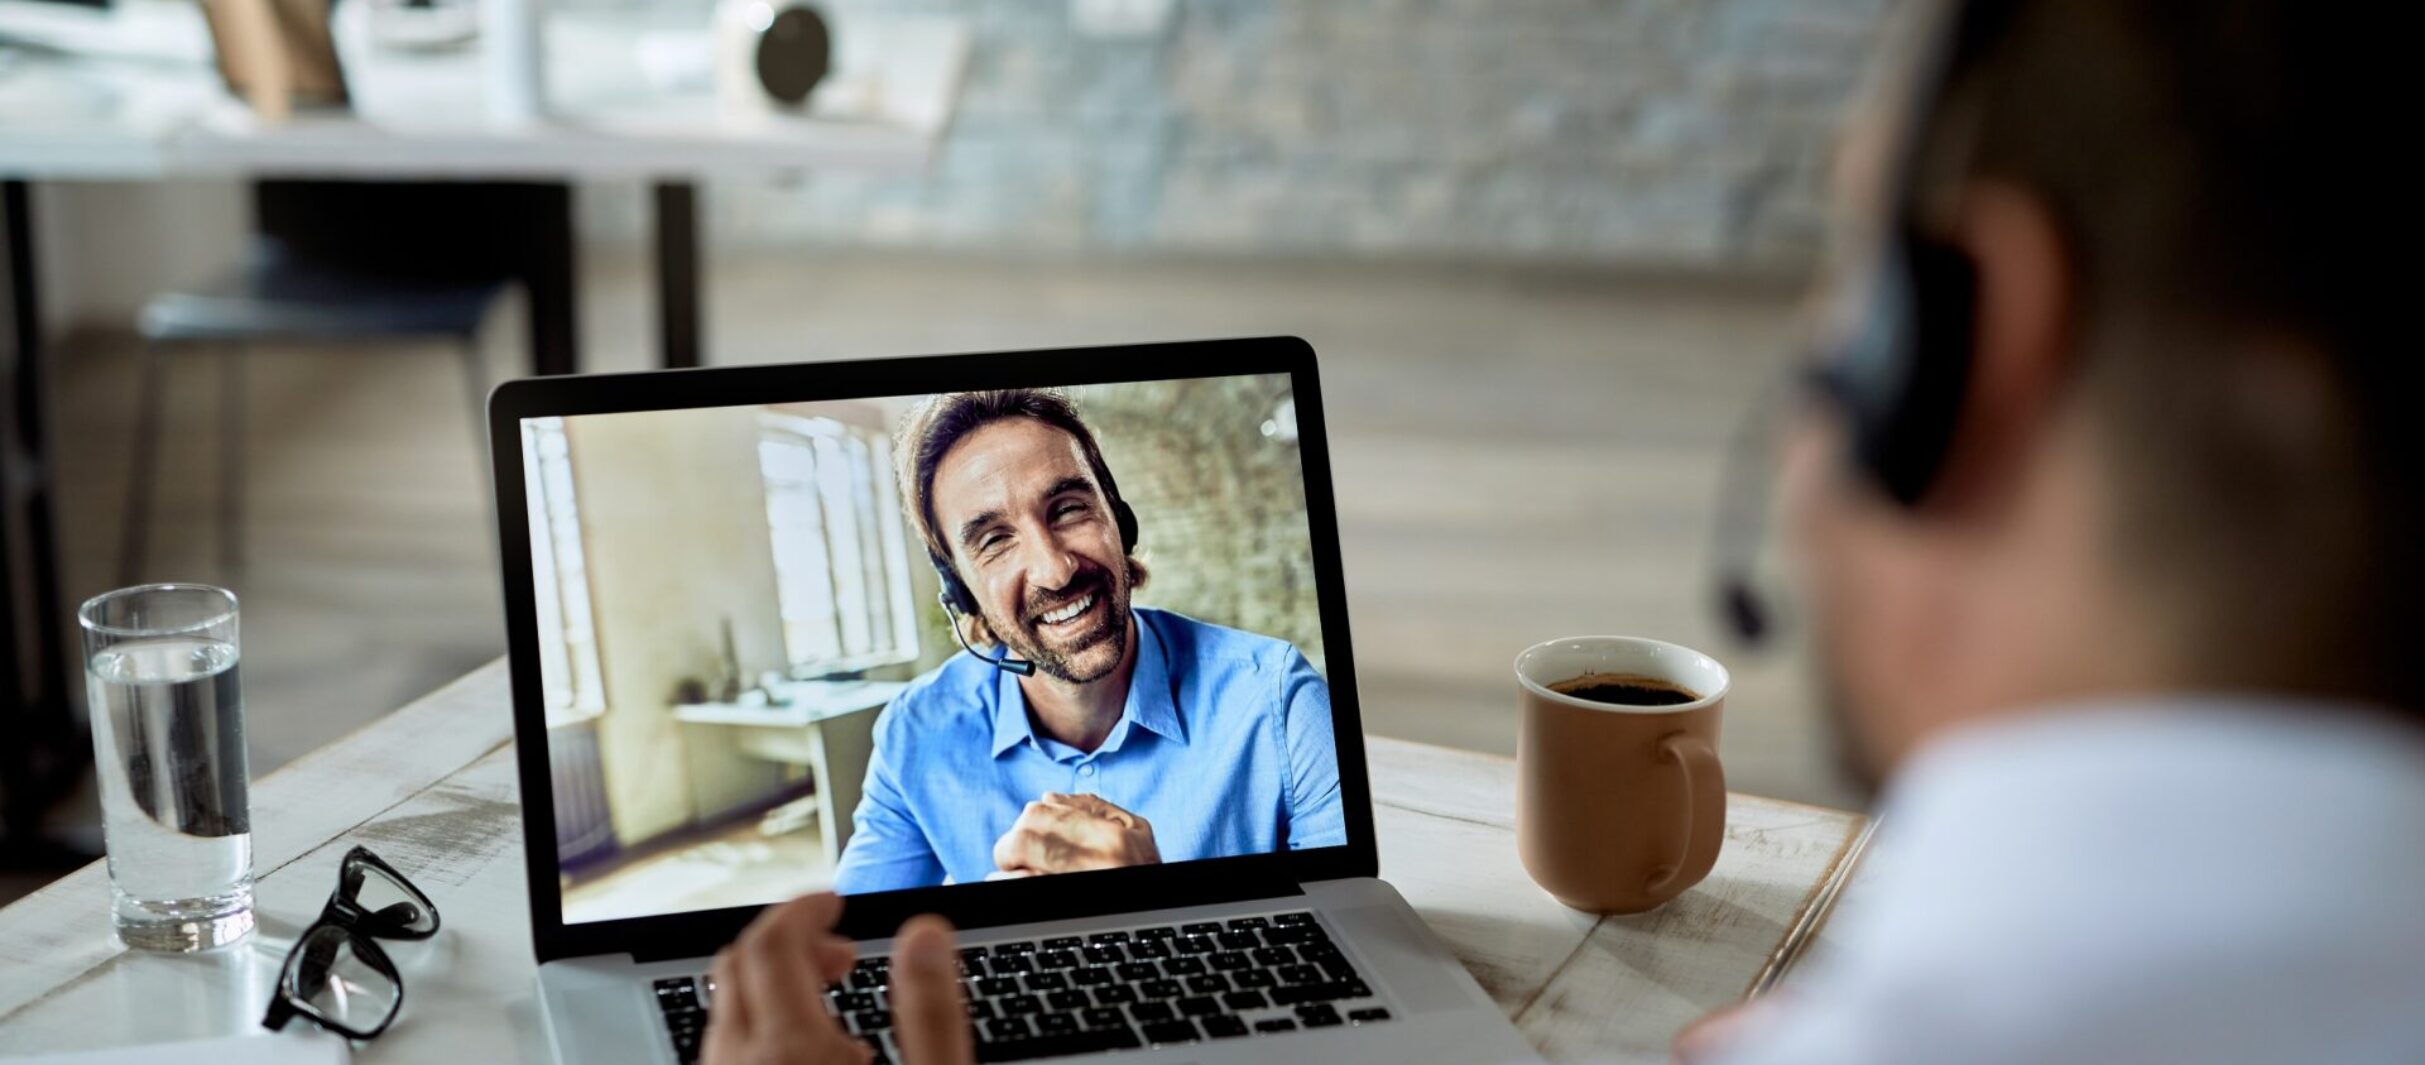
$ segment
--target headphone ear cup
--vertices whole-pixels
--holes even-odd
[[[1112,502],[1111,506],[1120,535],[1124,554],[1133,552],[1139,540],[1139,527],[1138,520],[1132,508],[1122,499],[1115,498]]]
[[[1912,363],[1904,399],[1895,411],[1887,433],[1894,444],[1885,451],[1879,473],[1890,496],[1907,505],[1918,503],[1938,481],[1959,425],[1975,360],[1976,267],[1967,255],[1950,244],[1916,241],[1910,256],[1912,279]]]
[[[1906,236],[1880,266],[1880,275],[1873,279],[1858,336],[1819,372],[1821,387],[1845,412],[1851,427],[1853,462],[1894,501],[1907,506],[1919,503],[1935,484],[1952,444],[1972,372],[1977,271],[1967,255],[1945,243]]]
[[[935,568],[939,582],[938,600],[948,613],[967,615],[976,613],[973,597],[950,565],[942,558],[930,552],[930,562]]]

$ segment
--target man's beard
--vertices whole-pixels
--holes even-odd
[[[1069,683],[1089,683],[1113,672],[1126,656],[1130,607],[1127,584],[1102,567],[1089,564],[1060,589],[1031,595],[1012,625],[990,616],[984,620],[1008,650],[1033,664],[1038,672]],[[1089,609],[1096,613],[1095,621],[1082,633],[1063,637],[1061,647],[1048,647],[1039,631],[1044,613],[1085,600],[1090,596],[1100,596],[1103,602]],[[1109,655],[1096,662],[1089,653],[1108,645]]]

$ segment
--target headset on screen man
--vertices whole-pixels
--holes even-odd
[[[1008,645],[995,634],[1002,650],[996,655],[989,656],[974,649],[961,630],[961,618],[965,616],[983,616],[974,595],[960,578],[948,558],[930,548],[929,557],[939,577],[938,602],[957,641],[969,654],[1003,671],[1019,676],[1031,676],[1035,668],[1033,662],[1011,658]],[[1121,539],[1123,557],[1133,554],[1139,538],[1139,523],[1133,510],[1120,494],[1116,482],[1105,465],[1097,464],[1093,470],[1114,517]]]

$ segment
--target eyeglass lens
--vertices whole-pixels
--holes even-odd
[[[357,939],[345,929],[328,924],[316,928],[297,946],[294,961],[287,968],[281,992],[322,1019],[361,1032],[375,1031],[393,1015],[401,1001],[401,989],[396,979],[380,965],[370,961],[357,947]]]
[[[377,935],[426,935],[436,928],[436,913],[427,898],[374,862],[349,860],[345,877],[352,888],[352,902],[369,916],[364,931]]]

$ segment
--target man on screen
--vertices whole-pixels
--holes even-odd
[[[880,716],[860,804],[836,874],[836,891],[847,894],[1345,844],[1328,686],[1320,673],[1289,643],[1130,604],[1147,571],[1133,554],[1139,530],[1091,431],[1069,400],[1048,391],[1008,390],[940,395],[924,401],[905,418],[896,450],[905,516],[930,551],[956,635],[971,649],[916,680]]]

